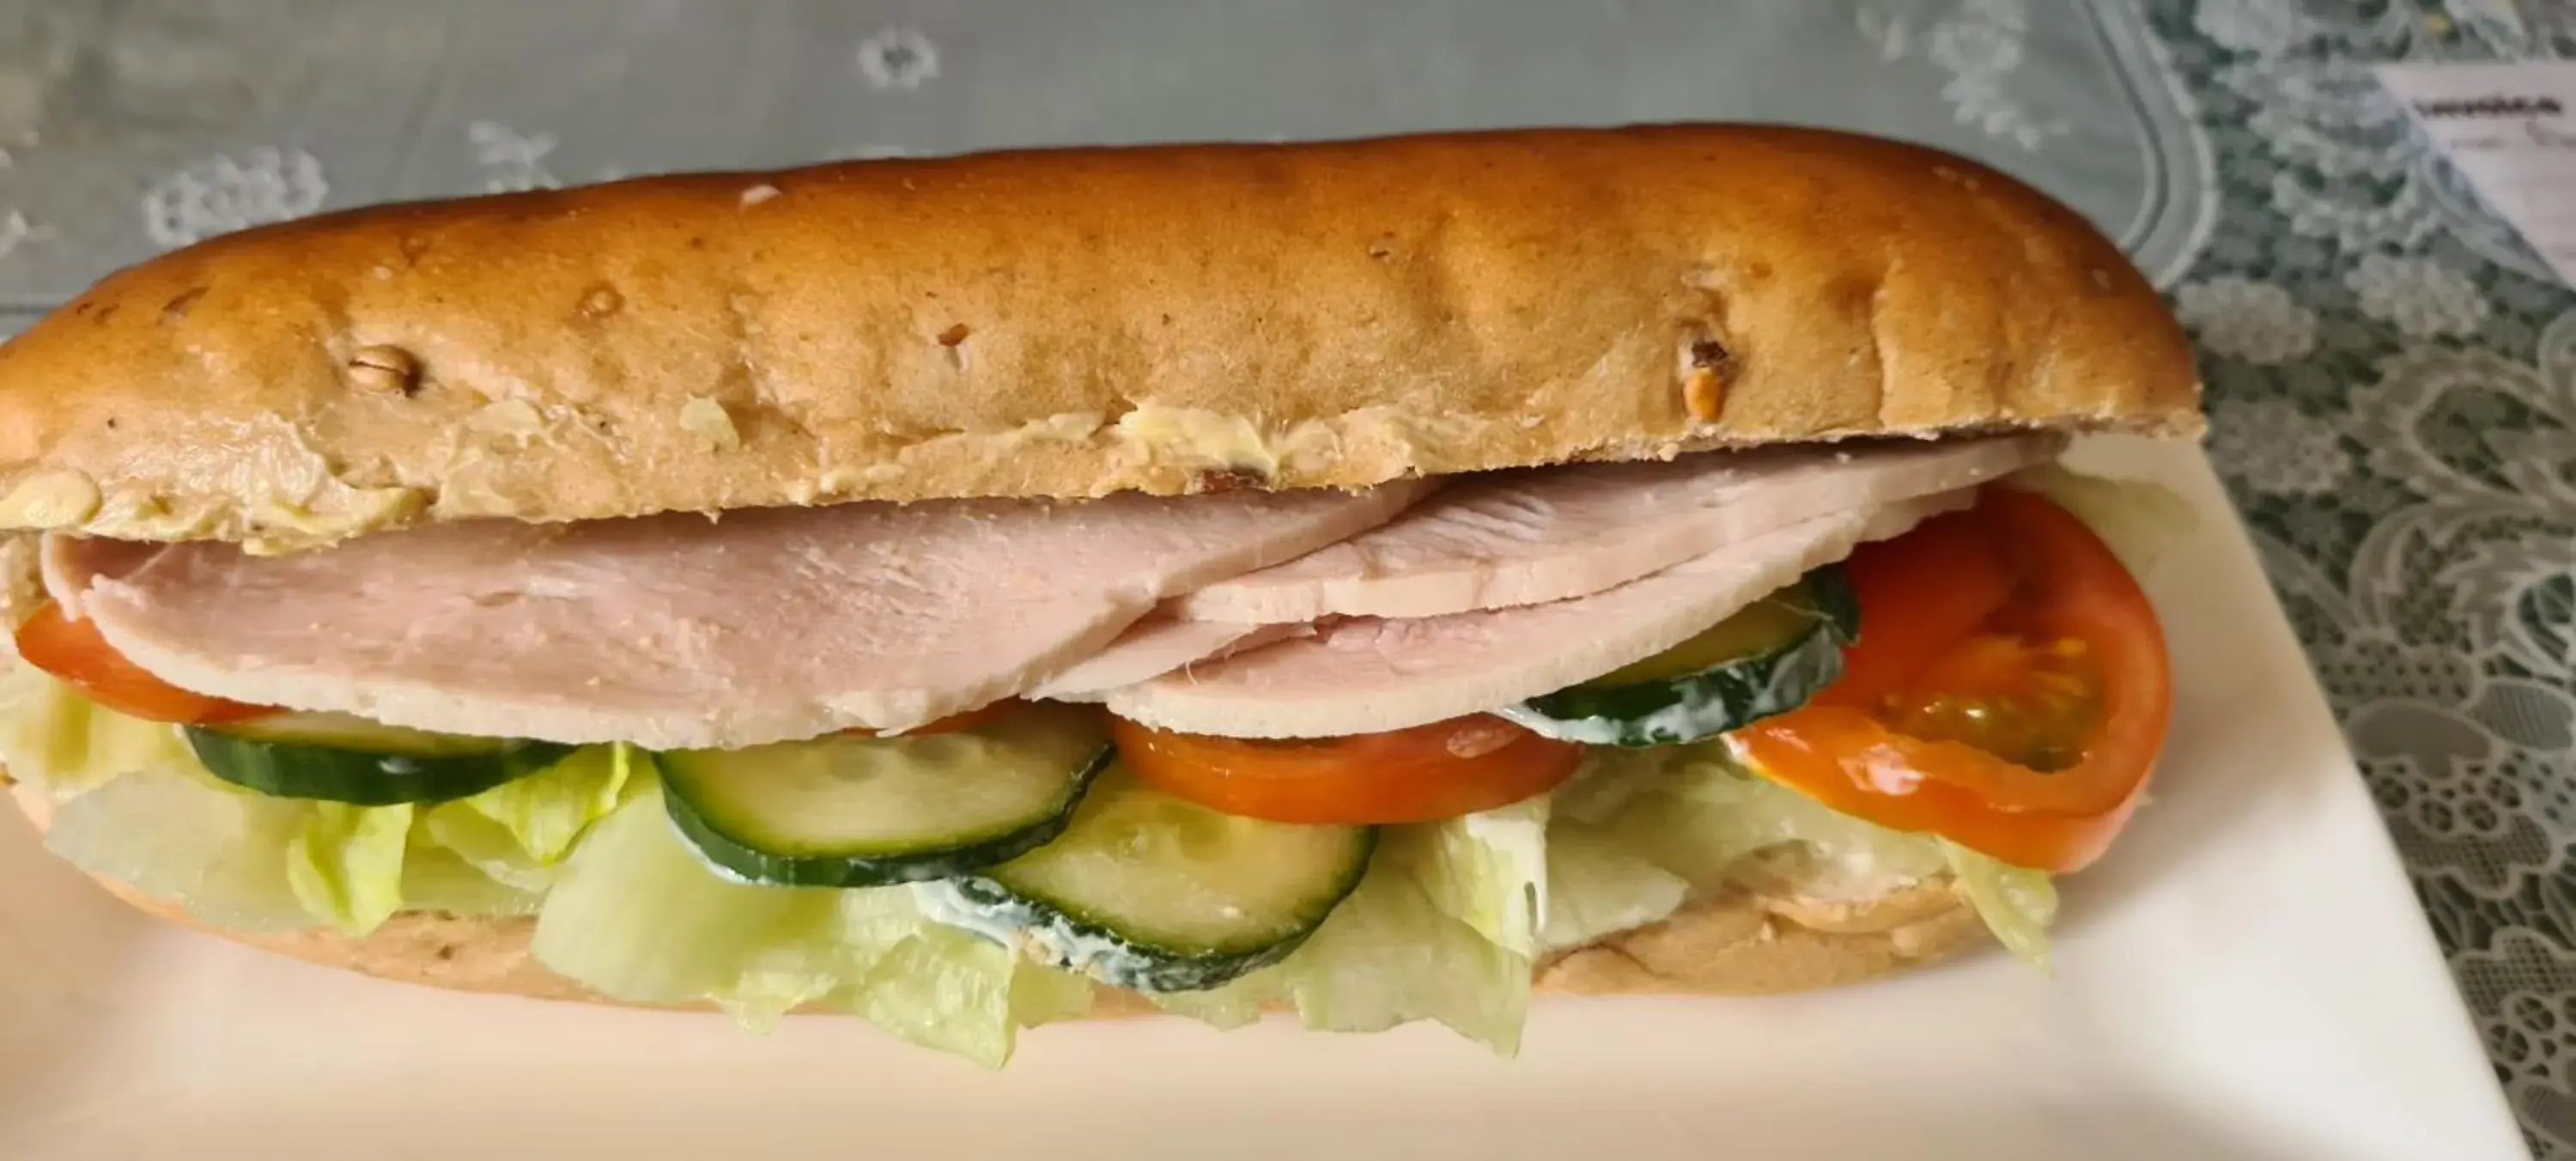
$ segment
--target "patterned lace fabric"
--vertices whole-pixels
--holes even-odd
[[[2432,154],[2369,71],[2380,60],[2526,59],[2576,54],[2576,5],[2349,3],[2201,0],[2151,5],[2154,28],[2193,91],[2215,156],[2221,207],[2212,237],[2173,295],[2201,347],[2215,434],[2210,447],[2359,758],[2537,1157],[2576,1159],[2576,616],[2576,297]]]

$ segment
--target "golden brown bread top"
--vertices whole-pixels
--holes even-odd
[[[1728,125],[1438,135],[1339,143],[1056,150],[838,164],[780,173],[695,175],[341,213],[226,236],[115,274],[0,349],[0,527],[68,527],[127,539],[226,538],[283,550],[410,522],[494,515],[550,520],[858,499],[1179,493],[1235,484],[1356,487],[1412,475],[1767,442],[2021,426],[2198,432],[2198,385],[2184,338],[2155,292],[2113,246],[2069,210],[1980,165],[1921,148],[1822,131]]]

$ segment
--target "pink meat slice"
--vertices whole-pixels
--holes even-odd
[[[174,685],[248,702],[357,714],[389,723],[452,733],[587,742],[621,740],[658,748],[729,747],[806,737],[855,726],[895,731],[1009,696],[1099,650],[1166,597],[1307,552],[1388,520],[1428,488],[1411,482],[1362,493],[1249,491],[1181,498],[1122,495],[1084,503],[981,501],[759,510],[552,525],[483,521],[366,537],[320,553],[257,559],[225,544],[190,543],[152,548],[54,535],[44,546],[44,573],[56,597],[81,610],[122,653]]]
[[[1136,622],[1109,646],[1028,689],[1028,696],[1065,701],[1097,701],[1108,691],[1312,631],[1309,626],[1298,624],[1251,625],[1208,621],[1187,621],[1159,615]]]
[[[1814,518],[1969,487],[2057,455],[2065,441],[2052,433],[1851,448],[1797,447],[1685,455],[1669,462],[1592,464],[1492,473],[1461,480],[1381,527],[1287,563],[1212,584],[1173,603],[1183,618],[1240,623],[1308,622],[1331,616],[1419,618],[1556,601],[1598,593],[1733,544]]]
[[[1974,493],[1954,492],[1806,520],[1601,593],[1553,603],[1413,619],[1354,618],[1321,626],[1315,636],[1274,644],[1108,693],[1104,703],[1116,714],[1153,726],[1185,732],[1255,738],[1328,737],[1401,729],[1502,707],[1601,675],[1674,646],[1819,566],[1841,559],[1859,542],[1898,535],[1929,516],[1968,504]]]

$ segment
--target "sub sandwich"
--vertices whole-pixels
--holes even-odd
[[[336,213],[217,238],[116,273],[0,348],[0,566],[14,658],[0,691],[0,760],[49,849],[148,911],[303,959],[446,988],[726,1011],[757,1027],[792,1011],[856,1014],[910,1040],[998,1064],[1022,1027],[1085,1014],[1162,1011],[1233,1026],[1272,1010],[1345,1032],[1429,1019],[1511,1052],[1533,993],[1764,993],[1857,982],[1990,941],[2044,963],[2054,877],[2097,859],[2142,798],[2170,713],[2164,639],[2134,573],[2181,514],[2169,494],[2056,466],[2071,438],[2105,432],[2189,438],[2203,425],[2188,345],[2147,280],[2076,214],[1989,168],[1924,149],[1827,131],[1703,125],[1436,135],[1335,143],[1047,150],[684,176]]]

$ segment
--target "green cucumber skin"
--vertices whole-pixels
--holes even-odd
[[[225,781],[273,797],[319,800],[371,807],[462,799],[545,769],[572,753],[575,747],[553,742],[523,741],[484,755],[433,757],[336,749],[324,746],[264,741],[235,736],[210,727],[189,726],[183,730],[192,750],[210,773]]]
[[[1153,994],[1214,989],[1253,971],[1279,962],[1301,946],[1364,878],[1379,841],[1376,828],[1364,828],[1349,875],[1315,909],[1304,926],[1284,939],[1255,947],[1232,949],[1175,949],[1136,941],[1073,907],[1018,890],[993,876],[964,876],[948,883],[960,900],[976,908],[985,918],[1019,932],[1021,952],[1036,962],[1076,972],[1110,985]]]
[[[1804,579],[1817,601],[1815,625],[1784,648],[1759,657],[1743,659],[1681,678],[1609,687],[1573,687],[1526,700],[1501,712],[1501,716],[1547,736],[1578,742],[1633,748],[1683,744],[1730,731],[1798,708],[1842,675],[1844,648],[1858,640],[1859,604],[1840,568],[1830,565],[1811,571]],[[1676,729],[1670,709],[1685,707]]]
[[[1862,624],[1862,608],[1845,571],[1839,564],[1828,564],[1812,570],[1802,579],[1817,600],[1816,611],[1839,645],[1847,647],[1858,643]]]
[[[1115,757],[1115,748],[1103,746],[1074,778],[1066,796],[1048,817],[1035,824],[950,847],[882,856],[784,856],[761,851],[719,828],[689,799],[686,780],[667,777],[668,765],[656,764],[665,771],[663,796],[670,819],[701,856],[732,878],[766,885],[841,888],[871,887],[956,877],[1013,859],[1050,842],[1063,833],[1092,785]]]
[[[1842,673],[1841,649],[1822,628],[1806,634],[1787,650],[1678,680],[1611,688],[1563,691],[1530,699],[1504,717],[1542,733],[1572,741],[1631,748],[1683,744],[1719,734],[1798,708]],[[1666,711],[1689,706],[1678,725]]]

